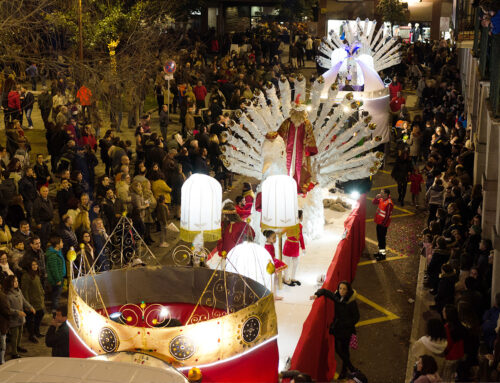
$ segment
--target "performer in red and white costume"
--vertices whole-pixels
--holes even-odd
[[[289,286],[301,285],[300,281],[296,280],[296,272],[298,265],[300,250],[302,249],[303,255],[305,252],[305,247],[304,240],[302,232],[302,225],[303,224],[299,223],[299,227],[300,229],[298,237],[293,236],[287,237],[284,245],[283,252],[283,261],[287,264],[288,268],[284,271],[285,277],[283,283]],[[302,222],[303,213],[300,209],[298,213],[299,222]]]
[[[385,189],[373,199],[373,204],[378,206],[374,219],[374,222],[377,224],[376,229],[378,244],[378,252],[375,256],[376,261],[386,260],[386,239],[387,231],[391,221],[391,217],[394,205],[390,196],[390,189]]]
[[[221,238],[216,245],[220,256],[225,256],[237,245],[247,240],[253,241],[255,237],[255,233],[254,231],[247,222],[242,221],[241,217],[238,215],[233,202],[228,202],[224,204],[223,211],[223,217]]]
[[[305,107],[299,104],[300,95],[298,95],[292,110],[290,112],[290,117],[283,121],[277,133],[283,138],[286,146],[286,163],[288,174],[296,180],[298,191],[302,192],[304,185],[309,185],[312,173],[310,161],[310,156],[315,156],[318,152],[311,123],[308,119]]]

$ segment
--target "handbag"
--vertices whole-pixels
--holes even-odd
[[[350,348],[354,349],[352,350],[357,350],[358,348],[358,338],[356,334],[351,334],[351,336],[349,344]]]

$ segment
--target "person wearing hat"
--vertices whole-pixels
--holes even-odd
[[[311,174],[310,157],[316,155],[318,151],[311,123],[308,118],[307,112],[304,106],[300,104],[300,93],[296,98],[295,103],[290,113],[290,117],[283,122],[278,130],[278,134],[282,137],[286,147],[286,156],[287,172],[296,180],[298,191],[302,191],[302,186],[308,184],[311,178]]]

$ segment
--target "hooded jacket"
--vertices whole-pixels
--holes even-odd
[[[428,190],[426,195],[426,199],[429,205],[434,204],[432,205],[437,205],[442,206],[443,204],[443,197],[444,187],[441,185],[433,185]]]
[[[432,339],[426,335],[417,340],[413,346],[413,354],[418,359],[422,355],[428,355],[434,357],[438,366],[438,370],[440,370],[444,362],[444,353],[446,349],[447,345],[447,339]]]

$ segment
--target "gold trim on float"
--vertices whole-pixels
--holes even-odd
[[[265,224],[261,222],[261,229],[262,231],[267,230],[272,230],[278,233],[286,234],[288,238],[289,237],[296,237],[300,235],[300,228],[299,224],[287,227],[276,227]]]
[[[272,292],[248,306],[235,312],[224,313],[219,317],[184,326],[156,328],[130,326],[118,323],[100,314],[88,305],[84,301],[78,294],[74,286],[70,284],[68,304],[72,306],[68,309],[68,319],[75,330],[86,345],[99,356],[106,353],[102,346],[103,342],[102,330],[105,329],[107,347],[115,352],[126,351],[139,351],[152,354],[176,367],[203,365],[220,361],[236,356],[276,336],[277,332],[277,319],[274,304],[274,297]],[[76,323],[73,309],[77,312],[78,327]],[[111,339],[114,334],[117,339]]]
[[[185,229],[181,227],[180,230],[180,239],[185,242],[189,242],[189,243],[193,242],[197,235],[203,232],[203,237],[204,241],[209,242],[213,242],[218,241],[221,237],[221,230],[220,228],[212,230],[200,231],[193,231]]]

